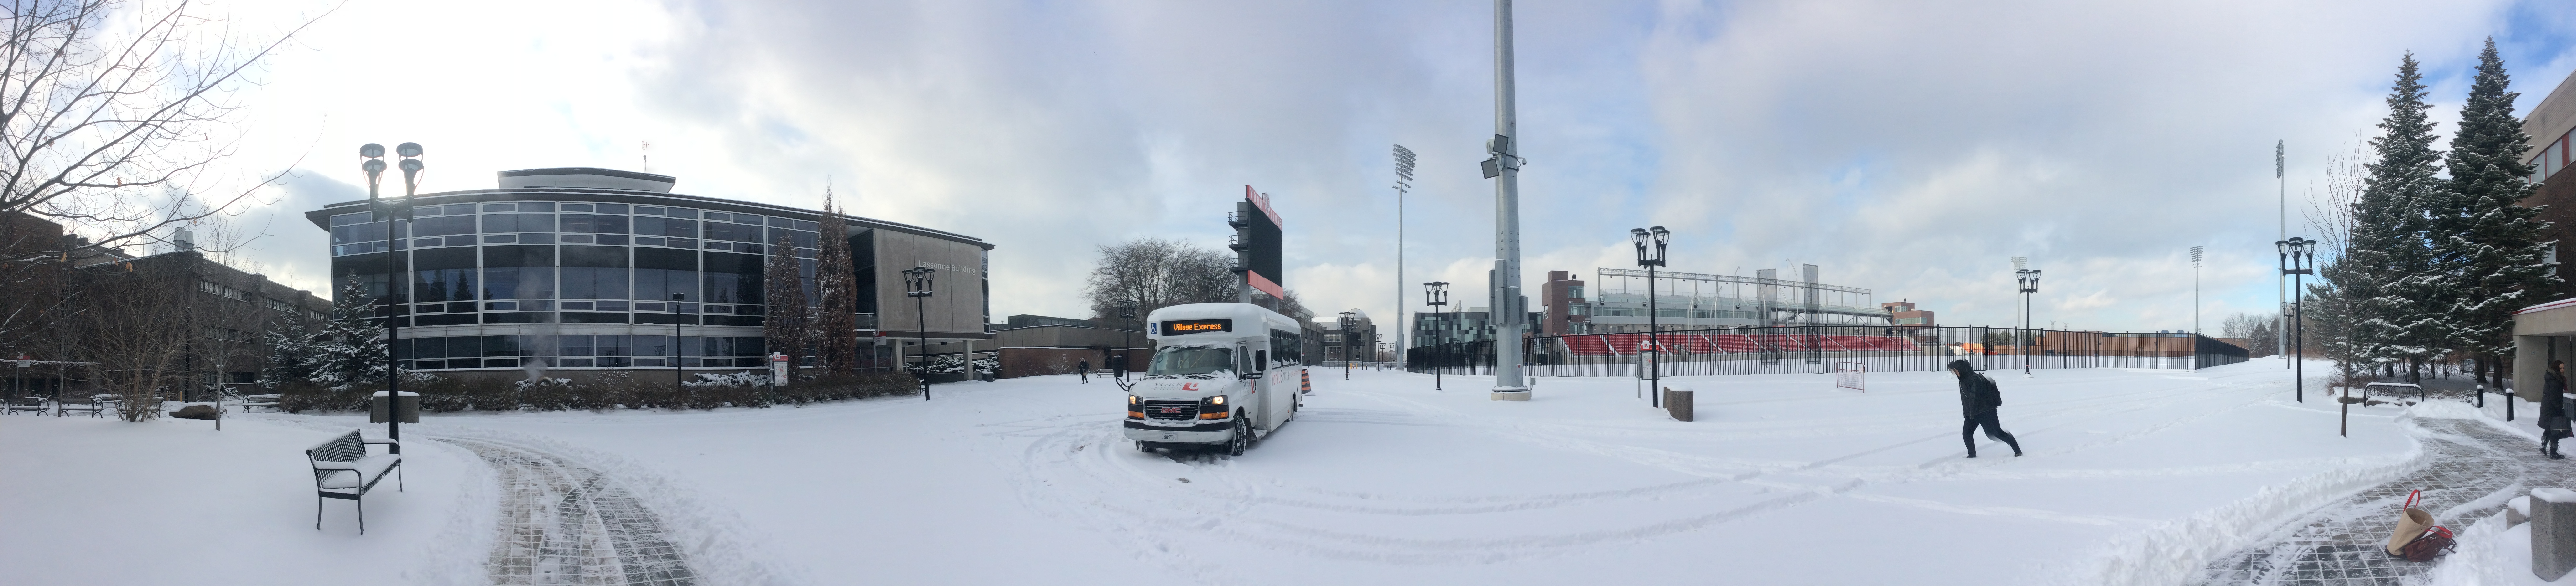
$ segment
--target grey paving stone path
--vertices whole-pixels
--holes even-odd
[[[2285,539],[2244,549],[2212,562],[2200,584],[2218,585],[2349,586],[2395,584],[2430,571],[2436,563],[2414,563],[2388,555],[2381,549],[2395,530],[2397,514],[2411,490],[2422,489],[2424,504],[2417,505],[2436,516],[2436,523],[2459,531],[2501,509],[2506,498],[2521,493],[2535,475],[2544,474],[2559,482],[2576,470],[2576,460],[2552,461],[2542,459],[2533,440],[2496,429],[2480,421],[2464,419],[2420,419],[2415,422],[2431,434],[2420,439],[2432,453],[2431,464],[2390,483],[2373,487],[2342,501],[2311,512]],[[2443,513],[2459,505],[2483,500],[2489,502],[2446,518]]]
[[[441,438],[471,451],[495,468],[503,493],[499,535],[486,566],[495,585],[627,585],[688,586],[700,581],[664,532],[661,519],[632,495],[603,476],[571,459],[532,448],[479,439]]]

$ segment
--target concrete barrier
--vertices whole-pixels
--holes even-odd
[[[1692,421],[1694,414],[1694,401],[1695,391],[1688,389],[1676,390],[1665,386],[1663,401],[1669,415],[1674,419],[1680,421]]]
[[[2531,494],[2529,523],[2531,535],[2533,572],[2541,579],[2554,581],[2576,569],[2576,491],[2560,488],[2537,488]]]

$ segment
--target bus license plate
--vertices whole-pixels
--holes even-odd
[[[1176,434],[1166,434],[1161,434],[1161,439],[1166,440],[1176,440]]]

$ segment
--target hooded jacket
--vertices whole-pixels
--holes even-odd
[[[1999,389],[1991,379],[1979,373],[1973,372],[1964,372],[1959,375],[1960,395],[1963,411],[1963,417],[1974,418],[1987,411],[1992,410],[2001,404]]]

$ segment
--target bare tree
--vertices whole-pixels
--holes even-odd
[[[173,318],[185,315],[184,307],[191,287],[184,267],[170,263],[121,263],[102,268],[85,288],[78,326],[87,333],[88,356],[99,363],[101,389],[122,398],[121,419],[140,422],[156,416],[165,391],[186,383],[184,358],[194,345],[191,320]]]
[[[185,0],[154,2],[111,0],[4,0],[0,20],[0,219],[0,242],[10,243],[11,260],[63,255],[94,247],[115,247],[167,237],[167,229],[235,209],[275,176],[228,183],[214,165],[234,152],[230,131],[241,105],[234,96],[263,61],[320,18],[306,19],[267,39],[238,37],[234,26],[215,17],[217,6]],[[0,263],[0,345],[25,346],[47,316],[65,312],[58,299],[23,297],[33,263]],[[45,243],[25,237],[33,230],[52,231],[45,221],[90,234],[91,240],[64,238]]]
[[[1086,293],[1096,319],[1114,316],[1121,300],[1136,300],[1140,316],[1168,306],[1195,303],[1235,302],[1239,297],[1243,278],[1232,270],[1233,258],[1225,253],[1174,240],[1139,238],[1115,245],[1099,246],[1101,256],[1088,278]],[[1311,318],[1291,290],[1277,307],[1281,314],[1302,319]]]
[[[763,271],[763,288],[765,308],[764,335],[769,351],[787,354],[792,365],[801,365],[812,350],[812,322],[813,308],[807,303],[803,288],[802,263],[796,258],[794,242],[787,234],[781,234],[769,248],[770,253]]]
[[[2369,304],[2353,295],[2337,281],[2346,273],[2343,263],[2358,220],[2354,209],[2366,187],[2367,170],[2363,165],[2364,145],[2356,143],[2328,156],[2323,186],[2312,186],[2305,221],[2319,242],[2317,278],[2300,291],[2302,314],[2285,329],[2284,336],[2295,336],[2295,343],[2336,363],[2339,374],[2347,380],[2359,377],[2376,364],[2366,341],[2359,339],[2363,321],[2371,319]]]

